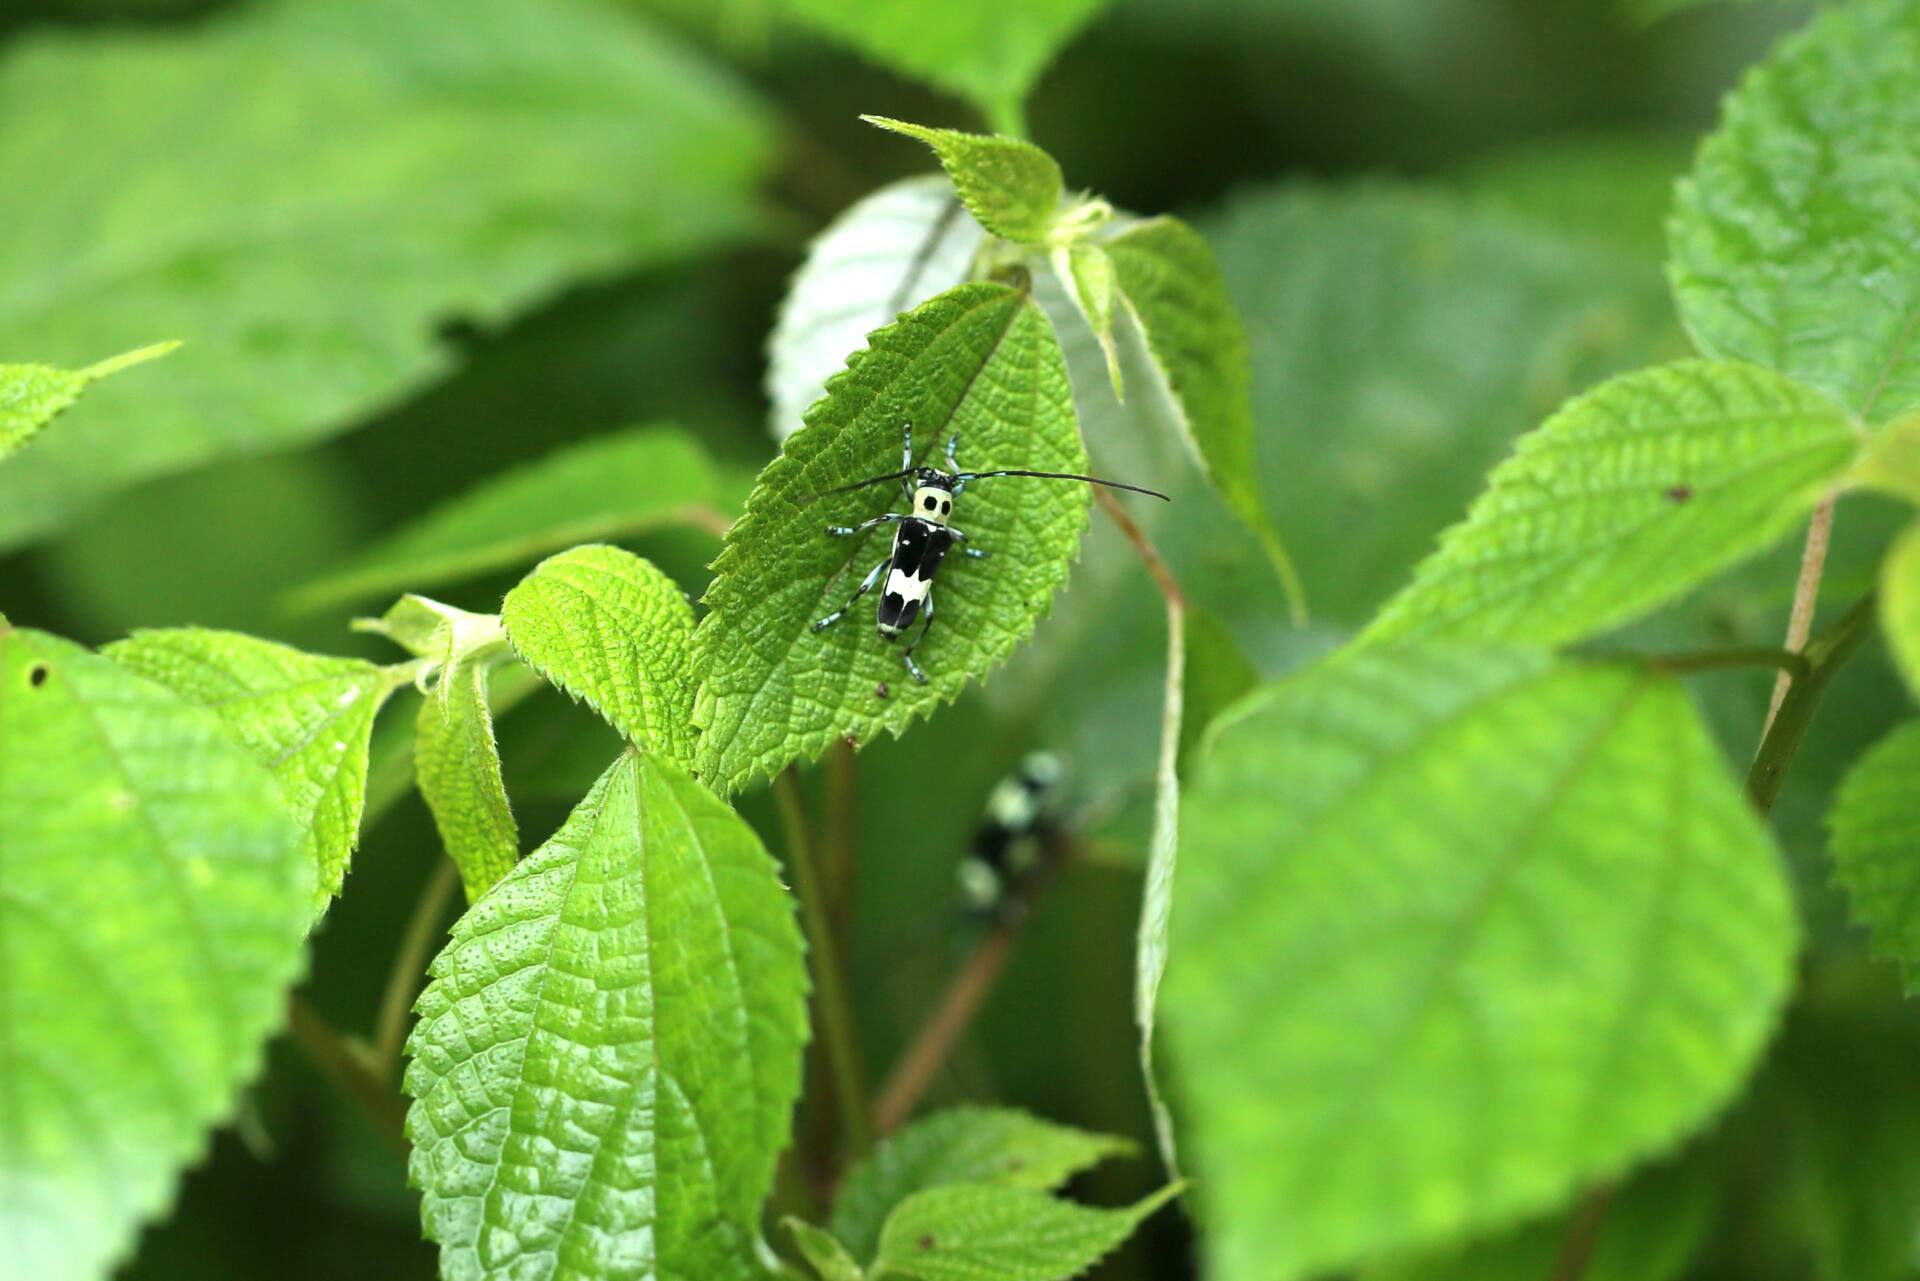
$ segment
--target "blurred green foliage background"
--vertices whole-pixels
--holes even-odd
[[[794,26],[775,0],[629,0],[608,20],[634,29],[658,66],[586,68],[466,104],[503,121],[490,162],[507,175],[578,185],[581,222],[516,239],[509,179],[498,223],[462,220],[460,177],[431,118],[390,129],[383,113],[410,110],[413,82],[339,106],[325,42],[282,47],[297,74],[235,90],[181,74],[132,82],[84,58],[95,42],[224,40],[233,7],[194,0],[10,0],[0,28],[0,342],[4,359],[85,363],[145,341],[187,338],[179,379],[221,348],[140,291],[106,289],[47,320],[28,294],[65,285],[67,235],[165,217],[160,194],[231,180],[234,201],[306,200],[368,157],[430,185],[420,200],[340,209],[401,245],[391,260],[342,254],[314,278],[205,280],[253,319],[333,308],[349,320],[317,334],[245,332],[264,373],[219,375],[143,420],[148,373],[129,375],[48,434],[76,433],[72,453],[0,481],[0,598],[11,618],[98,645],[143,625],[192,624],[241,628],[327,653],[385,653],[344,627],[349,611],[290,612],[284,594],[434,503],[553,448],[637,423],[678,422],[742,478],[771,455],[760,378],[774,310],[811,234],[877,184],[927,168],[924,155],[858,123],[861,112],[977,129],[970,111]],[[1246,536],[1193,485],[1155,531],[1180,574],[1269,676],[1331,646],[1365,620],[1465,505],[1512,438],[1595,378],[1686,352],[1659,269],[1669,186],[1741,69],[1807,15],[1805,4],[1709,5],[1662,17],[1649,0],[1117,0],[1058,57],[1030,106],[1030,133],[1084,186],[1129,209],[1178,211],[1206,231],[1222,261],[1251,336],[1262,491],[1307,582],[1315,623],[1296,631]],[[1163,647],[1158,599],[1098,523],[1077,576],[1028,651],[929,725],[860,754],[850,953],[870,1073],[889,1065],[971,939],[951,900],[952,868],[988,788],[1030,745],[1067,753],[1113,857],[1076,866],[1046,901],[939,1097],[1006,1100],[1093,1130],[1148,1135],[1129,1010],[1140,840]],[[1841,767],[1892,724],[1900,696],[1877,653],[1843,675],[1776,811],[1818,948],[1804,996],[1751,1101],[1653,1178],[1663,1238],[1702,1277],[1904,1277],[1920,1190],[1920,1098],[1914,1021],[1844,927],[1825,885],[1820,818]],[[129,1278],[429,1276],[435,1267],[400,1160],[282,1044],[240,1124],[217,1140],[170,1222],[149,1232]],[[310,995],[339,1026],[366,1027],[407,912],[439,855],[428,815],[411,794],[372,830],[314,944]],[[615,749],[610,735],[548,691],[500,720],[505,773],[530,844],[548,834]],[[1650,647],[1777,642],[1793,578],[1790,548],[1635,630]],[[1710,712],[1736,760],[1755,742],[1770,679],[1733,673],[1704,683]],[[1113,1279],[1187,1275],[1187,1228],[1166,1213],[1098,1274]],[[1893,521],[1850,505],[1826,582],[1837,598],[1862,588]],[[456,38],[391,17],[397,59],[460,90]],[[712,541],[685,530],[636,542],[698,596]],[[161,123],[95,162],[33,170],[97,127],[138,115]],[[1108,1165],[1083,1190],[1109,1204],[1156,1184],[1145,1161]],[[495,263],[507,245],[513,268],[401,279],[417,258]],[[1109,473],[1160,484],[1167,459],[1102,454]],[[446,592],[458,605],[495,609],[507,574]],[[217,117],[232,100],[260,114],[238,143]],[[772,832],[763,794],[744,812]],[[574,157],[547,152],[569,127]],[[1458,1275],[1507,1275],[1487,1259]]]

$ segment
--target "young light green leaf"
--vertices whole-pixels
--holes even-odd
[[[194,704],[211,709],[278,782],[285,807],[301,831],[303,852],[315,869],[313,906],[316,917],[339,894],[359,833],[366,786],[369,741],[375,718],[388,695],[405,679],[361,660],[315,655],[241,633],[187,628],[143,631],[105,648],[105,655]]]
[[[1178,602],[1169,599],[1166,673],[1164,677],[1159,746],[1155,772],[1153,813],[1141,913],[1136,933],[1135,1018],[1139,1033],[1139,1058],[1160,1154],[1169,1171],[1178,1177],[1179,1167],[1171,1114],[1162,1094],[1155,1064],[1156,1009],[1160,987],[1166,970],[1179,834],[1181,784],[1178,768],[1184,721],[1184,696],[1187,679],[1185,608]]]
[[[1701,148],[1690,177],[1680,185],[1669,229],[1669,273],[1683,319],[1704,351],[1764,364],[1824,390],[1872,424],[1920,404],[1920,197],[1920,153],[1908,143],[1920,133],[1920,7],[1907,0],[1860,0],[1832,8],[1785,42],[1728,97],[1721,126]]]
[[[691,604],[675,582],[648,561],[615,547],[589,544],[546,559],[507,595],[501,616],[513,648],[549,682],[592,707],[630,742],[688,765],[692,761],[695,737],[691,719],[694,695],[691,648],[695,622]]]
[[[1184,1155],[1196,1170],[1214,1278],[1281,1281],[1523,1218],[1672,1145],[1727,1103],[1755,1062],[1788,990],[1797,929],[1780,857],[1677,684],[1642,671],[1556,662],[1536,653],[1443,648],[1351,651],[1244,701],[1214,729],[1188,797],[1166,1004],[1169,1041],[1181,1065]]]
[[[967,99],[1000,122],[1018,116],[1023,99],[1056,53],[1108,0],[970,0],[965,4],[930,5],[921,0],[783,0],[783,7],[795,17],[890,68]]]
[[[175,351],[178,342],[149,346],[77,371],[32,364],[0,364],[0,459],[16,451],[57,416],[77,402],[92,383],[112,373]]]
[[[985,236],[943,175],[926,175],[888,185],[863,198],[834,221],[810,246],[807,259],[786,291],[769,345],[766,390],[771,405],[769,427],[776,440],[783,440],[800,428],[805,411],[823,395],[827,380],[843,368],[847,354],[863,346],[869,333],[894,320],[900,313],[965,280]]]
[[[1087,322],[1106,360],[1109,378],[1116,398],[1124,398],[1125,391],[1119,352],[1114,336],[1114,317],[1116,294],[1116,274],[1112,259],[1104,248],[1088,240],[1076,240],[1051,250],[1051,262],[1064,290]]]
[[[676,427],[655,426],[627,430],[558,450],[539,461],[492,478],[389,535],[339,571],[306,584],[287,595],[287,607],[301,613],[405,590],[420,590],[498,570],[527,565],[543,555],[585,542],[624,538],[677,524],[719,532],[728,523],[720,508],[729,501],[712,461],[693,437]]]
[[[895,1209],[886,1224],[872,1269],[873,1275],[900,1275],[926,1281],[1061,1281],[1078,1276],[1124,1242],[1136,1226],[1179,1191],[1175,1184],[1125,1209],[1097,1209],[1077,1205],[1032,1189],[982,1184],[953,1184],[916,1193]]]
[[[542,1275],[699,1277],[706,1281],[746,1281],[764,1276],[757,1254],[760,1216],[799,1086],[807,981],[793,904],[751,828],[675,765],[629,750],[617,760],[554,836],[468,911],[434,964],[409,1047],[411,1175],[423,1192],[424,1231],[442,1245],[441,1276],[457,1281]]]
[[[1016,1109],[967,1106],[945,1110],[917,1121],[882,1142],[850,1172],[834,1203],[830,1232],[859,1259],[874,1255],[888,1214],[907,1197],[926,1189],[955,1183],[986,1184],[1048,1191],[1103,1160],[1135,1151],[1131,1141],[1055,1124]]]
[[[1246,337],[1229,297],[1225,278],[1204,238],[1178,218],[1162,217],[1136,224],[1104,244],[1114,268],[1124,307],[1140,328],[1179,408],[1187,440],[1228,505],[1260,540],[1288,593],[1297,619],[1306,608],[1298,577],[1271,523],[1258,485]]]
[[[1881,573],[1880,600],[1880,619],[1891,655],[1913,693],[1920,698],[1920,525],[1915,525],[1901,535],[1887,554]]]
[[[1849,479],[1854,484],[1894,495],[1920,506],[1920,414],[1912,414],[1886,426],[1869,440]]]
[[[967,490],[952,519],[991,560],[951,555],[930,595],[941,620],[915,653],[930,682],[914,683],[901,661],[901,648],[878,639],[872,623],[876,593],[848,600],[890,545],[887,526],[854,537],[830,537],[826,525],[854,526],[898,506],[900,491],[891,482],[826,497],[827,491],[899,469],[902,423],[913,424],[917,462],[937,462],[957,435],[962,467],[1077,472],[1085,470],[1065,367],[1047,320],[1025,294],[998,284],[973,284],[949,291],[874,334],[762,476],[742,518],[729,531],[695,638],[699,774],[714,786],[731,790],[843,738],[865,743],[884,729],[899,732],[1004,658],[1022,640],[1064,579],[1085,522],[1089,494],[1083,485],[1017,478],[981,481]],[[815,622],[848,605],[837,625],[816,631]]]
[[[576,279],[660,265],[738,238],[755,223],[753,195],[772,152],[768,121],[740,87],[609,4],[508,0],[342,0],[317,8],[293,0],[232,7],[190,27],[63,34],[52,30],[10,42],[0,65],[0,100],[43,104],[31,125],[17,121],[0,135],[0,189],[36,197],[11,200],[0,250],[0,351],[31,350],[54,363],[79,362],[125,343],[131,317],[142,331],[192,336],[192,358],[169,361],[145,378],[101,384],[62,428],[0,470],[0,547],[33,537],[127,484],[227,456],[288,448],[330,435],[444,377],[454,357],[438,331],[450,314],[493,328]],[[49,184],[51,157],[100,156]],[[193,139],[193,165],[153,138]]]
[[[783,1222],[801,1253],[822,1281],[864,1281],[863,1270],[836,1238],[827,1232],[793,1216],[787,1216]]]
[[[56,637],[0,627],[0,975],[5,977],[4,1052],[0,1052],[0,1228],[9,1272],[46,1281],[97,1281],[126,1255],[140,1226],[163,1211],[179,1170],[201,1154],[210,1128],[230,1113],[237,1089],[257,1071],[263,1046],[283,1018],[285,989],[300,972],[314,877],[274,781],[211,715],[121,666]]]
[[[1875,954],[1898,964],[1907,994],[1920,994],[1920,721],[1910,721],[1880,741],[1850,768],[1829,816],[1835,879],[1845,888],[1855,917],[1868,929]]]
[[[1016,138],[927,127],[874,115],[862,115],[866,123],[922,141],[934,151],[969,212],[988,233],[1006,240],[1033,245],[1043,244],[1054,227],[1064,191],[1064,179],[1057,163],[1042,149]]]
[[[433,817],[444,849],[459,871],[468,902],[472,903],[512,870],[520,853],[518,830],[504,784],[488,698],[489,666],[484,662],[456,662],[441,671],[431,696],[424,699],[417,715],[413,747],[416,784]]]
[[[1859,452],[1859,438],[1849,415],[1818,392],[1761,368],[1743,364],[1688,361],[1623,375],[1576,399],[1518,443],[1514,455],[1491,473],[1486,491],[1364,634],[1371,640],[1415,636],[1552,645],[1572,641],[1643,614],[1776,541],[1836,482]]]
[[[402,595],[380,618],[361,618],[353,620],[353,630],[380,635],[431,665],[443,669],[457,662],[490,660],[503,656],[508,647],[499,615],[474,613],[417,594]]]

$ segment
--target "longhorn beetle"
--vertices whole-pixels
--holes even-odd
[[[842,607],[813,624],[814,633],[833,625],[886,574],[887,580],[877,608],[877,634],[893,643],[920,617],[921,631],[902,653],[905,666],[916,681],[925,684],[928,677],[913,658],[913,650],[924,640],[934,618],[932,582],[949,550],[958,543],[966,556],[985,560],[991,553],[966,545],[966,534],[949,522],[953,504],[970,482],[997,477],[1022,477],[1076,481],[1144,494],[1170,501],[1167,495],[1142,487],[1076,474],[1013,469],[967,473],[959,471],[956,458],[959,441],[957,434],[946,442],[946,470],[914,465],[911,421],[904,423],[902,469],[813,495],[816,499],[900,479],[910,505],[909,513],[889,512],[855,526],[827,525],[828,535],[855,536],[887,523],[897,525],[890,553],[876,565]]]

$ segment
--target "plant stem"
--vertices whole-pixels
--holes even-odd
[[[773,788],[813,958],[818,1019],[841,1117],[848,1160],[863,1154],[871,1140],[866,1090],[846,976],[841,964],[831,920],[809,838],[804,800],[791,768],[775,777]]]
[[[1589,1190],[1576,1209],[1552,1272],[1552,1281],[1577,1281],[1582,1277],[1590,1263],[1598,1243],[1605,1217],[1613,1198],[1612,1185],[1602,1185]]]
[[[1818,592],[1831,537],[1836,497],[1830,495],[1817,506],[1810,521],[1790,612],[1788,629],[1784,644],[1785,649],[1798,653],[1805,648],[1817,607]],[[1794,676],[1784,672],[1775,682],[1763,735],[1769,730],[1778,714]]]
[[[1647,666],[1663,672],[1681,674],[1766,666],[1777,668],[1786,678],[1797,678],[1807,674],[1809,666],[1804,655],[1794,650],[1764,646],[1746,646],[1691,652],[1647,655],[1642,660]]]
[[[410,1149],[405,1134],[406,1104],[355,1047],[323,1018],[301,994],[290,995],[288,1034],[324,1079],[359,1106],[383,1141],[404,1157]]]
[[[1158,551],[1116,498],[1105,490],[1095,488],[1094,497],[1132,545],[1164,596],[1183,610],[1187,609],[1187,599],[1172,571]]]
[[[374,1052],[376,1065],[384,1080],[395,1079],[404,1043],[406,1022],[442,918],[460,883],[457,867],[449,860],[441,859],[419,897],[393,961],[384,991],[375,1027]]]
[[[823,869],[826,895],[837,934],[844,939],[852,897],[857,858],[856,835],[856,758],[853,746],[842,740],[835,743],[825,761],[825,803]]]
[[[1745,784],[1749,799],[1763,816],[1768,815],[1783,783],[1787,769],[1800,744],[1827,685],[1872,629],[1875,606],[1875,595],[1870,592],[1853,605],[1835,628],[1803,651],[1809,668],[1804,675],[1794,678],[1770,718]]]

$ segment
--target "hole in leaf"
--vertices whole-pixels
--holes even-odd
[[[44,685],[49,675],[49,667],[43,663],[32,665],[28,673],[28,682],[31,687],[38,688]]]

